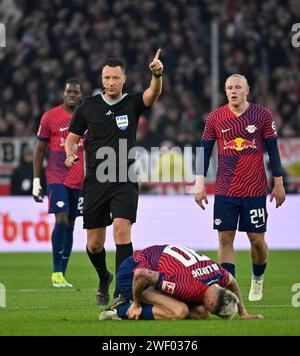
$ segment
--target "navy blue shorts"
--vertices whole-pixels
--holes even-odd
[[[132,292],[132,287],[134,272],[133,272],[136,267],[137,267],[139,263],[134,261],[133,257],[131,256],[127,258],[127,259],[123,261],[118,270],[116,277],[116,289],[120,291],[122,295],[126,297],[127,299],[131,300],[133,299]]]
[[[237,230],[237,225],[239,231],[250,232],[265,232],[267,225],[266,196],[254,197],[247,197],[239,198],[224,196],[215,196],[214,209],[214,229],[221,231],[233,231]]]
[[[49,184],[47,188],[48,200],[48,212],[50,213],[67,212],[71,218],[75,218],[78,216],[82,215],[83,203],[83,192],[80,190],[67,187],[63,184]]]

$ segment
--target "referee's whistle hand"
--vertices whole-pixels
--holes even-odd
[[[71,154],[73,155],[70,155],[66,158],[65,163],[65,165],[69,168],[70,168],[75,165],[78,161],[79,160],[78,156],[74,155],[76,154]]]

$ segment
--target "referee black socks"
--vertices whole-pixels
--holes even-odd
[[[95,254],[91,253],[86,246],[86,250],[88,255],[91,262],[95,268],[101,282],[105,284],[107,281],[107,280],[109,277],[108,271],[106,265],[106,252],[104,246],[103,248],[99,253]]]
[[[116,244],[116,258],[115,262],[116,268],[116,273],[124,260],[133,255],[133,250],[132,243],[127,243],[129,244]]]
[[[127,243],[129,244],[116,244],[116,253],[115,262],[116,274],[118,270],[123,261],[127,259],[129,257],[133,255],[133,250],[132,243]],[[114,292],[114,298],[117,298],[120,293],[117,289]]]

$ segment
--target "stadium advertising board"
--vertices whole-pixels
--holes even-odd
[[[218,249],[217,232],[212,229],[212,217],[213,197],[209,196],[209,204],[204,213],[194,202],[192,194],[186,196],[140,196],[137,222],[133,228],[133,239],[135,248],[137,249],[156,244],[175,243],[181,245],[186,245],[192,248],[204,250]],[[51,251],[51,233],[54,222],[54,215],[47,215],[47,199],[42,204],[36,204],[31,197],[0,197],[0,252],[7,251]],[[290,195],[283,206],[275,210],[275,204],[268,203],[269,218],[268,223],[267,241],[270,249],[300,249],[300,227],[298,221],[300,214],[300,197],[296,195]],[[86,239],[86,233],[82,228],[82,217],[76,220],[74,239],[74,251],[85,251]],[[244,233],[238,233],[235,243],[237,249],[249,249],[249,243]],[[112,229],[108,228],[106,250],[115,250],[112,234]]]

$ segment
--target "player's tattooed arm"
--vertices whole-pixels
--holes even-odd
[[[230,274],[229,281],[226,287],[227,289],[231,291],[237,296],[239,301],[238,305],[239,315],[242,316],[243,314],[247,314],[240,291],[240,290],[236,281],[234,277]]]
[[[141,307],[143,292],[150,286],[154,286],[157,282],[159,277],[159,273],[145,268],[136,269],[134,275],[133,283],[132,287],[133,291],[133,302],[126,314],[129,319],[134,320],[138,320],[142,312],[142,305]]]
[[[148,269],[142,268],[140,269],[136,269],[134,274],[133,285],[133,299],[134,303],[138,306],[140,306],[142,302],[142,292],[150,286],[155,286],[159,278],[159,272],[156,272]]]
[[[236,281],[234,277],[230,274],[229,282],[228,283],[226,287],[226,288],[230,290],[237,296],[239,301],[238,305],[238,309],[240,317],[244,319],[263,319],[263,316],[259,314],[256,315],[248,314],[245,307],[241,294],[240,290]]]

